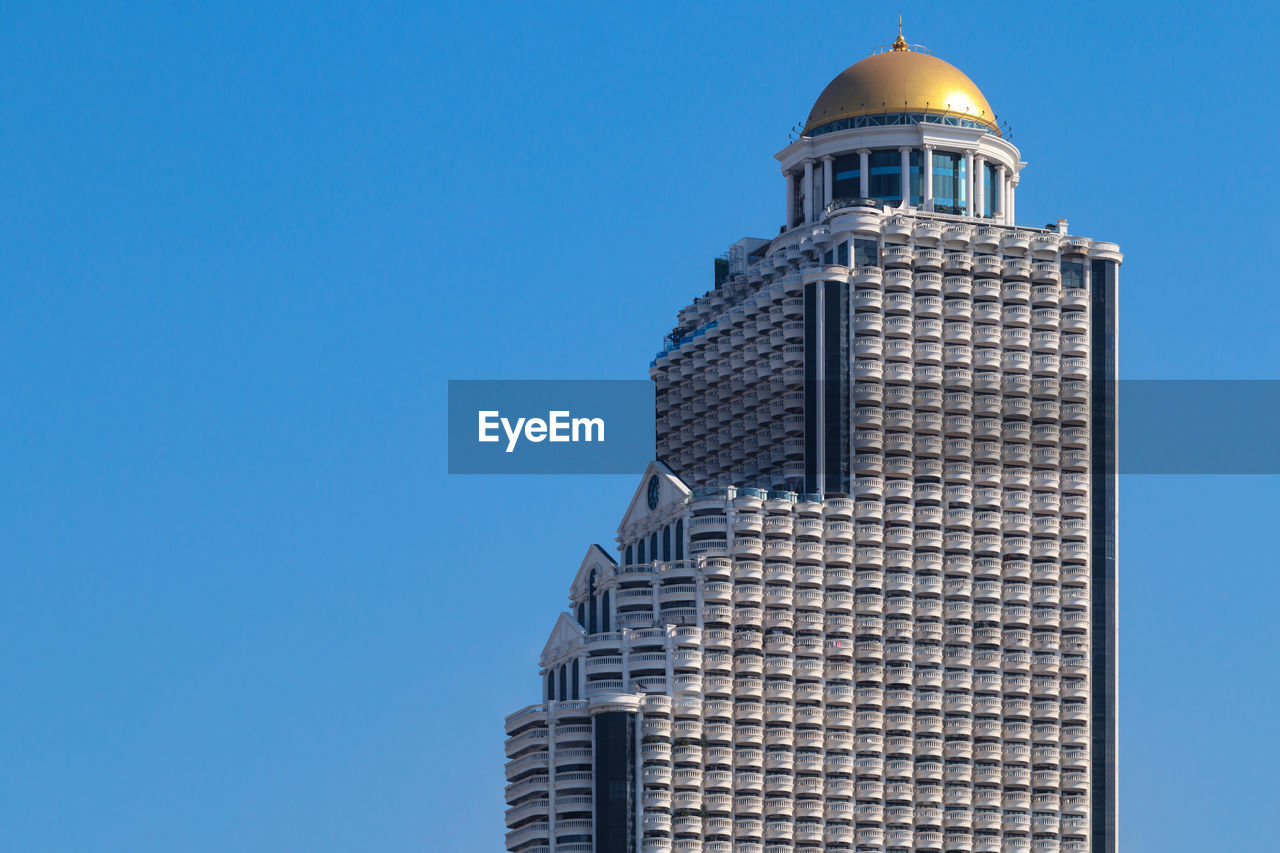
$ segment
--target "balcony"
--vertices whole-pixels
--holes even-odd
[[[527,824],[519,828],[506,833],[506,846],[508,850],[535,842],[549,840],[549,824],[545,822],[536,822],[538,823]]]
[[[981,276],[991,278],[1000,276],[1003,268],[1003,263],[999,257],[989,256],[979,256],[974,259],[972,267],[972,271],[975,276]]]
[[[850,283],[857,287],[879,287],[883,273],[879,266],[870,266],[864,264],[855,269],[850,278]]]
[[[791,541],[779,539],[767,539],[764,548],[764,555],[767,560],[780,561],[790,561],[793,557],[794,547]]]
[[[894,314],[899,315],[911,313],[913,300],[911,292],[890,292],[883,299],[884,309],[887,314]]]
[[[1060,283],[1061,279],[1061,272],[1059,263],[1055,261],[1035,261],[1032,265],[1032,277],[1034,281],[1039,282],[1050,283],[1056,285]]]
[[[697,589],[696,584],[667,584],[659,587],[659,601],[663,603],[682,602],[691,601],[696,597]],[[619,605],[623,603],[623,594],[627,592],[641,592],[637,590],[621,590],[618,594]]]
[[[879,311],[882,307],[883,303],[882,294],[878,289],[858,288],[854,294],[854,304],[855,310],[872,312]]]
[[[888,245],[883,250],[882,257],[886,267],[911,267],[915,258],[911,247],[903,245]],[[895,271],[891,269],[886,272],[887,277],[892,277]]]

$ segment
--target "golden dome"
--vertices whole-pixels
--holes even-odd
[[[805,134],[817,127],[842,118],[909,112],[951,116],[975,121],[999,133],[999,128],[993,111],[978,87],[962,72],[950,64],[927,53],[911,50],[900,35],[889,51],[871,55],[846,69],[827,86],[816,101],[805,124]]]

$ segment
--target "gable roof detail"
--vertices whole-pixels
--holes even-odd
[[[656,460],[649,463],[618,527],[618,540],[629,539],[633,532],[643,530],[654,524],[671,518],[682,511],[691,490],[663,463]],[[656,476],[658,483],[658,502],[656,507],[651,509],[648,503],[649,483]]]
[[[559,616],[542,651],[540,658],[540,665],[545,667],[581,649],[584,644],[586,632],[568,612],[562,612]]]
[[[616,561],[600,544],[592,544],[587,550],[571,584],[570,595],[570,600],[589,594],[590,573],[594,568],[597,572],[597,580],[601,579],[617,565]]]

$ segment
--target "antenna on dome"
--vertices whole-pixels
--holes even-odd
[[[902,16],[899,12],[898,21],[898,34],[896,39],[892,46],[892,50],[896,52],[908,52],[910,49],[903,36],[902,31]]]

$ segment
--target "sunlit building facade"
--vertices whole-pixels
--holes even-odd
[[[1014,198],[1024,164],[978,89],[961,71],[900,39],[841,73],[820,95],[799,138],[777,154],[784,178],[783,227],[774,239],[741,239],[718,266],[715,287],[683,309],[650,370],[657,399],[658,448],[618,528],[615,549],[589,548],[540,660],[540,700],[507,718],[507,849],[516,853],[916,851],[1111,853],[1115,848],[1115,529],[1114,402],[1117,245],[1068,234],[1065,221],[1041,229],[1015,225]]]

